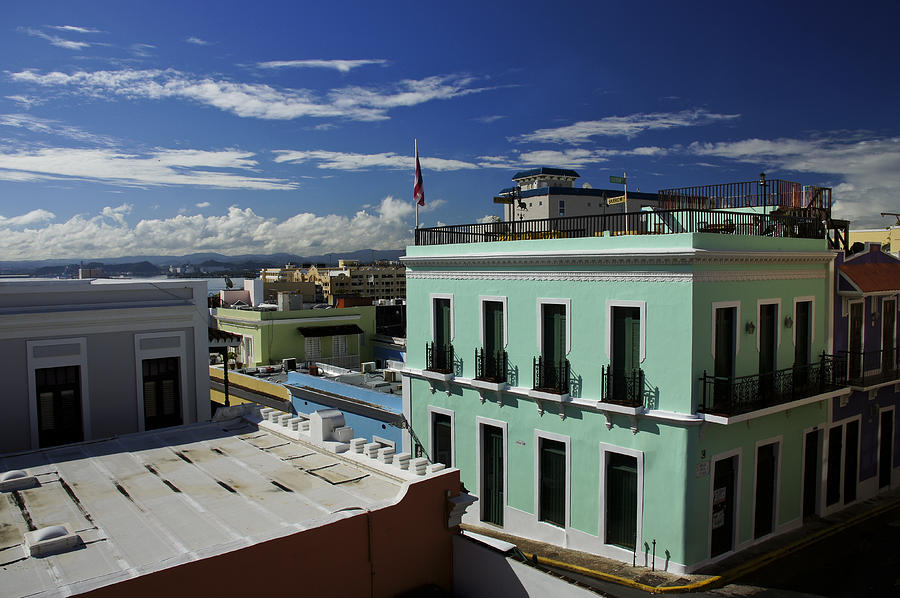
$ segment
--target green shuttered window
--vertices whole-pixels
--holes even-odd
[[[566,506],[565,502],[566,490],[566,447],[563,442],[542,438],[538,441],[540,442],[539,459],[540,476],[539,485],[539,519],[561,527],[565,526]]]

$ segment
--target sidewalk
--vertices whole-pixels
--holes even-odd
[[[677,593],[711,589],[723,586],[783,556],[800,550],[816,542],[884,512],[900,507],[900,488],[860,502],[827,517],[813,517],[802,527],[761,542],[713,564],[703,567],[694,574],[680,575],[642,567],[632,567],[630,564],[541,542],[526,539],[499,532],[496,528],[462,525],[464,529],[513,543],[527,558],[550,567],[652,593]]]

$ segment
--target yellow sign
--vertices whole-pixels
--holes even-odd
[[[624,196],[620,196],[608,199],[607,202],[608,205],[613,205],[626,202],[625,201],[625,196],[623,195]]]

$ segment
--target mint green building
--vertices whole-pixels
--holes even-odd
[[[662,194],[660,211],[419,229],[403,260],[407,268],[407,358],[404,412],[429,458],[459,468],[464,486],[480,499],[464,522],[650,567],[655,545],[655,566],[684,573],[802,524],[804,515],[821,512],[823,487],[821,448],[805,446],[805,433],[829,422],[829,399],[849,393],[830,354],[831,246],[839,240],[841,223],[830,222],[830,190],[765,180],[744,184],[737,200],[732,188]]]
[[[349,308],[270,311],[266,310],[218,309],[215,315],[219,328],[242,336],[243,340],[236,357],[244,366],[281,365],[282,359],[296,358],[298,362],[313,361],[358,370],[361,362],[372,361],[373,351],[371,339],[375,331],[375,306],[362,306]]]

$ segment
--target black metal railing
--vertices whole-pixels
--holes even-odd
[[[492,353],[476,348],[475,351],[475,378],[478,380],[497,383],[505,383],[507,380],[507,355],[506,351],[500,350]]]
[[[832,356],[823,353],[819,361],[806,365],[800,365],[771,372],[730,378],[726,378],[707,375],[705,371],[701,379],[702,391],[702,401],[698,411],[712,414],[733,416],[829,392],[847,386],[846,373],[846,364],[842,356]]]
[[[813,186],[780,179],[768,179],[763,178],[753,181],[667,189],[659,190],[658,197],[661,208],[669,209],[691,208],[696,209],[730,209],[748,207],[773,207],[831,209],[831,188]]]
[[[426,343],[426,370],[446,374],[454,373],[454,357],[453,346],[449,344],[445,345],[440,345],[433,342]]]
[[[535,357],[533,361],[533,388],[536,390],[558,394],[567,394],[569,389],[570,365],[567,359],[559,361],[550,361],[546,360],[542,357]]]
[[[863,387],[900,379],[900,351],[895,348],[885,350],[861,352],[839,351],[838,355],[842,356],[847,361],[847,378],[850,385]]]
[[[713,233],[738,235],[824,239],[826,231],[821,215],[812,209],[791,214],[776,213],[760,214],[745,212],[702,209],[671,209],[543,219],[456,225],[415,229],[415,242],[416,246],[544,239],[580,238],[600,236],[649,235],[687,233]]]
[[[631,407],[639,407],[643,405],[644,374],[642,370],[638,368],[625,372],[617,372],[608,366],[603,366],[601,370],[602,381],[601,394],[601,401]]]

